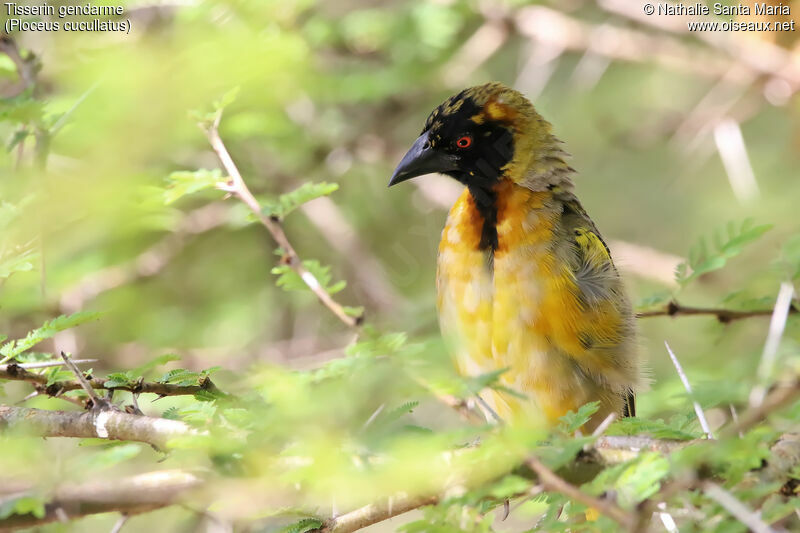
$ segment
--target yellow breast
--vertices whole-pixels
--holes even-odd
[[[483,221],[469,193],[466,189],[451,210],[440,244],[437,277],[438,300],[442,330],[452,346],[459,372],[471,376],[503,368],[510,368],[501,378],[504,385],[529,397],[527,402],[508,394],[493,392],[482,396],[503,419],[544,415],[549,423],[602,394],[576,367],[574,357],[582,357],[587,351],[581,342],[581,333],[596,326],[586,322],[593,317],[586,313],[578,297],[575,279],[568,265],[555,255],[556,226],[561,213],[550,192],[535,192],[508,182],[502,182],[496,188],[498,246],[494,252],[479,249]]]

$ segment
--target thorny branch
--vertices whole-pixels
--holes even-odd
[[[162,396],[193,395],[205,391],[222,394],[208,377],[201,378],[198,385],[178,385],[138,380],[132,383],[116,386],[107,386],[110,380],[103,378],[87,377],[86,381],[92,388],[97,389],[126,391],[137,394],[142,393],[150,393]],[[46,375],[31,372],[17,364],[0,365],[0,379],[19,381],[25,381],[33,384],[37,391],[52,396],[57,396],[65,392],[84,388],[79,381],[60,381],[50,384]]]
[[[219,110],[213,123],[207,126],[203,125],[210,143],[228,174],[227,182],[219,184],[218,188],[235,196],[243,202],[267,229],[283,253],[281,261],[290,266],[324,305],[349,327],[354,328],[358,327],[363,320],[363,316],[355,317],[351,316],[346,312],[342,305],[335,301],[320,283],[318,279],[305,267],[288,239],[278,219],[265,215],[260,205],[247,186],[243,178],[220,136],[218,129],[222,114]]]
[[[773,312],[773,308],[754,310],[735,310],[720,308],[711,308],[684,306],[675,301],[671,301],[661,309],[640,312],[636,314],[637,318],[646,318],[662,316],[670,316],[668,317],[700,315],[713,316],[720,322],[724,324],[743,319],[754,317],[771,316]],[[800,310],[794,304],[789,307],[789,314],[797,314]]]
[[[109,402],[100,398],[95,391],[82,372],[71,359],[68,354],[62,351],[61,356],[65,365],[75,376],[77,381],[90,398],[92,408],[107,408],[110,406]]]

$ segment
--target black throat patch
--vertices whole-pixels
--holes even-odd
[[[481,237],[479,245],[479,250],[489,251],[493,254],[496,250],[498,246],[497,221],[497,195],[495,191],[492,187],[484,188],[480,185],[467,183],[467,186],[473,198],[477,210],[483,220],[482,226]]]
[[[451,176],[468,187],[483,222],[479,248],[493,254],[498,247],[497,222],[497,194],[494,189],[502,177],[504,167],[512,160],[514,152],[513,133],[509,124],[487,119],[482,109],[469,94],[467,90],[449,99],[431,113],[423,130],[429,132],[431,147],[458,156],[458,170],[448,172]],[[469,136],[473,142],[466,148],[459,148],[455,141],[464,136]]]

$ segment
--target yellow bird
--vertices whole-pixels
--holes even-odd
[[[502,384],[528,398],[493,389],[480,394],[486,412],[505,420],[539,417],[554,425],[562,415],[591,401],[600,401],[600,408],[586,428],[591,429],[612,412],[620,416],[634,416],[634,392],[640,381],[633,314],[622,283],[604,240],[572,191],[574,170],[566,163],[567,154],[547,123],[522,94],[497,82],[461,90],[432,111],[418,139],[399,164],[390,181],[390,186],[424,174],[442,172],[466,186],[449,213],[439,247],[437,275],[438,306],[441,328],[452,349],[459,373],[472,376],[507,368],[500,378]]]

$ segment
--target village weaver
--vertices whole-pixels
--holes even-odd
[[[437,270],[437,301],[441,328],[452,349],[458,372],[469,377],[507,368],[499,379],[501,384],[527,398],[497,388],[481,392],[480,399],[487,415],[509,421],[537,417],[552,426],[563,415],[595,400],[601,407],[585,428],[592,429],[610,414],[634,416],[634,391],[639,381],[633,313],[607,246],[573,192],[573,169],[566,163],[567,154],[547,123],[522,94],[497,82],[465,89],[432,110],[421,133],[392,175],[389,186],[429,173],[447,174],[466,186],[448,216],[439,247]]]

